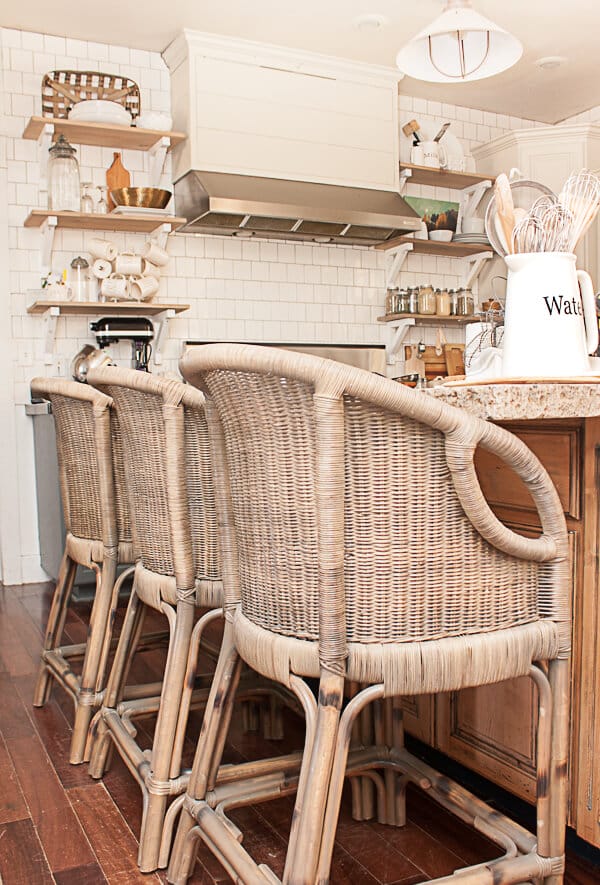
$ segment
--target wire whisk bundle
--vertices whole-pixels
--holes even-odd
[[[511,186],[505,174],[498,175],[495,186],[493,213],[486,214],[486,223],[489,216],[491,229],[488,235],[497,252],[503,256],[514,253],[547,252],[574,252],[594,220],[600,207],[600,177],[587,170],[582,170],[567,179],[558,195],[546,193],[536,199],[528,210],[514,207]]]

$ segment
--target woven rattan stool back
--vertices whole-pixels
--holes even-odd
[[[159,575],[175,576],[179,587],[189,586],[190,579],[211,581],[220,579],[219,558],[208,437],[202,394],[181,383],[126,369],[107,367],[93,371],[89,379],[113,399],[123,438],[123,451],[132,527],[136,550],[144,569]],[[169,429],[169,417],[177,414],[180,425],[175,431]],[[169,497],[169,490],[181,483],[179,494]],[[173,496],[179,499],[178,513],[173,513]]]
[[[344,627],[345,641],[367,643],[420,641],[502,629],[549,617],[567,622],[565,560],[559,565],[551,553],[557,539],[564,545],[564,528],[557,508],[555,524],[546,524],[541,539],[526,539],[509,531],[493,517],[478,485],[472,460],[477,441],[487,448],[521,453],[525,472],[542,468],[516,438],[471,416],[380,377],[314,357],[242,345],[212,345],[192,351],[182,362],[184,377],[201,386],[219,414],[226,450],[239,568],[238,592],[244,616],[267,630],[300,638],[317,640],[323,625],[324,585],[330,585],[336,623]]]

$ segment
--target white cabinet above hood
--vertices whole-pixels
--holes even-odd
[[[189,230],[218,233],[239,233],[307,239],[330,237],[339,242],[379,242],[419,226],[416,214],[399,196],[397,84],[401,74],[389,69],[249,42],[184,31],[164,53],[171,72],[174,124],[188,133],[188,140],[174,152],[174,171],[177,211],[187,217]]]

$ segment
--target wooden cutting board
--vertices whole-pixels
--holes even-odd
[[[424,350],[420,354],[416,345],[405,345],[405,363],[404,370],[405,374],[410,374],[417,373],[426,379],[430,380],[436,377],[447,375],[445,355],[443,349],[439,353],[439,349],[434,346],[426,346]]]
[[[124,187],[130,187],[130,173],[122,164],[120,152],[114,152],[113,157],[113,162],[106,173],[106,181],[108,189],[107,200],[108,206],[110,211],[116,206],[110,195],[110,191]]]
[[[446,369],[446,374],[450,376],[459,375],[463,375],[465,371],[464,360],[464,354],[465,346],[461,344],[443,344]]]

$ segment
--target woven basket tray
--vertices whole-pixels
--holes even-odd
[[[50,117],[67,118],[69,112],[74,105],[83,100],[96,99],[116,101],[128,110],[134,119],[139,115],[141,108],[139,87],[134,81],[126,77],[98,72],[64,70],[50,72],[44,76],[42,83],[42,115]]]

